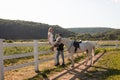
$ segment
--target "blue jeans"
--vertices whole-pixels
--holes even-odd
[[[59,61],[59,56],[61,53],[62,63],[63,65],[64,63],[64,53],[62,49],[62,51],[58,51],[57,49],[55,56],[55,62],[56,60],[55,64],[60,64]]]

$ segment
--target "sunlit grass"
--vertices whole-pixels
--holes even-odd
[[[38,75],[31,79],[30,78],[26,80],[34,80],[43,79],[45,77],[52,76],[50,75],[54,74],[58,72],[60,72],[65,69],[63,68],[66,67],[70,65],[71,63],[70,61],[66,60],[66,66],[62,67],[62,66],[55,67],[54,64],[54,60],[50,61],[49,61],[42,63],[40,63],[39,69],[40,67],[40,72],[38,72]],[[31,52],[33,52],[33,47],[13,47],[9,48],[11,47],[8,47],[4,48],[4,53],[5,55],[18,54],[25,54]],[[24,63],[34,61],[34,60],[33,56],[29,56],[31,57],[21,58],[9,60],[5,60],[5,66],[10,66]],[[107,53],[112,52],[119,52],[120,50],[119,48],[97,48],[95,52],[95,54],[107,52]],[[39,59],[46,59],[50,58],[54,56],[54,53],[50,53],[46,54],[41,54],[39,55]],[[42,46],[41,48],[40,46],[38,50],[40,51],[44,51],[49,50],[50,46]],[[80,56],[75,58],[75,62],[79,62],[81,60],[85,58],[85,54],[84,56]],[[101,62],[105,68],[107,67],[106,65],[108,64],[104,62],[104,60],[102,61]],[[99,68],[99,70],[96,69],[98,68],[94,68],[95,71],[92,71],[96,73],[97,71],[102,70]],[[110,64],[118,65],[116,64],[119,62],[112,62],[112,60]],[[111,74],[113,73],[107,72],[109,73],[108,75],[111,75],[111,76],[108,77],[111,78],[113,76],[114,78],[114,75],[112,75]],[[87,73],[86,75],[93,77],[93,76],[90,72],[89,75]],[[116,73],[115,74],[120,72],[118,71],[114,71],[116,70],[112,71]],[[102,75],[104,76],[102,79],[105,77],[105,79],[107,75],[106,75]],[[116,55],[118,56],[113,56],[116,57],[120,57],[120,55]],[[115,75],[117,77],[118,79],[119,75]],[[106,61],[110,61],[109,59]],[[105,69],[102,69],[104,71]],[[110,55],[112,56],[111,53]],[[110,58],[109,55],[108,57]],[[28,68],[29,70],[29,67]],[[19,70],[18,71],[19,73]]]
[[[112,49],[113,50],[111,50],[103,56],[100,60],[99,62],[98,60],[98,63],[90,69],[90,71],[85,75],[89,77],[88,78],[92,80],[92,79],[95,80],[93,79],[102,80],[120,80],[120,63],[119,65],[120,59],[120,49],[117,49],[116,51]]]

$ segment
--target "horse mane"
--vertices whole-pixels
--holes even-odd
[[[61,38],[66,41],[70,41],[70,39],[68,38]]]

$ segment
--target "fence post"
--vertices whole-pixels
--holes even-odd
[[[118,48],[118,40],[116,40],[115,48]]]
[[[39,71],[38,64],[39,66],[38,59],[38,41],[36,40],[34,40],[34,62],[35,68],[35,72]]]
[[[3,39],[0,39],[0,80],[4,80],[4,67],[3,54]]]

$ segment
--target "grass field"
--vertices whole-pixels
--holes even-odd
[[[99,78],[97,79],[96,80],[100,79],[98,80],[106,80],[104,79],[111,80],[118,80],[120,79],[119,74],[120,76],[120,65],[116,64],[120,61],[120,59],[116,59],[120,57],[120,49],[118,48],[119,49],[111,48],[97,48],[95,52],[97,54],[103,52],[108,52],[104,55],[107,57],[100,59],[103,60],[99,62],[94,66],[93,67],[88,73],[86,73],[87,78],[88,78],[92,80],[96,78],[97,77]],[[47,77],[52,76],[52,75],[61,71],[65,68],[61,66],[57,67],[54,66],[54,61],[49,61],[44,63],[43,63],[39,65],[39,68],[41,72],[35,73],[34,70],[34,66],[30,66],[23,68],[11,71],[6,72],[6,75],[5,73],[6,78],[5,80],[9,79],[10,80],[17,79],[18,80],[22,80],[24,79],[29,80],[33,80],[44,79],[42,78]],[[28,54],[28,52],[32,52],[33,50],[33,48],[31,47],[13,47],[11,48],[7,47],[5,48],[4,49],[4,53],[5,55],[16,54],[21,54],[21,53],[23,54],[27,52]],[[22,58],[9,60],[5,60],[5,66],[15,65],[23,63],[32,61],[34,60],[33,55],[32,57]],[[53,57],[54,54],[52,53],[48,53],[50,54],[47,54],[43,55],[45,54],[39,55],[39,57],[40,59]],[[80,57],[76,58],[76,62],[78,62],[83,59],[84,59],[84,56],[78,56]],[[49,49],[49,45],[48,47],[39,47],[39,51],[42,50],[47,50]],[[105,43],[107,42],[100,42],[102,43],[98,43],[101,44],[105,45],[111,43],[113,42]],[[66,65],[69,66],[70,64],[70,62],[68,61],[66,61]],[[17,76],[18,76],[18,78],[14,78]],[[10,77],[14,77],[12,78],[10,79]],[[119,69],[117,68],[118,66],[119,68]],[[119,42],[120,44],[120,41]],[[113,66],[110,66],[111,65]]]
[[[99,60],[101,61],[99,61],[93,66],[92,67],[86,74],[88,80],[120,80],[120,49],[116,49],[118,50],[112,50],[104,54],[104,56]]]

